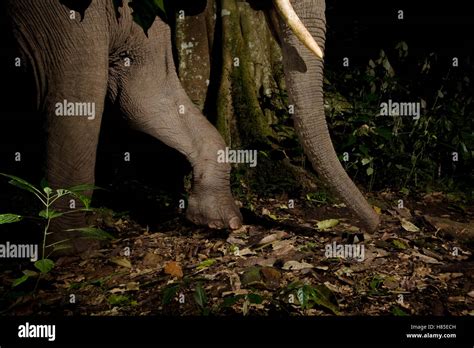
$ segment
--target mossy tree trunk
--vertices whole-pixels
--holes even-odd
[[[215,124],[229,145],[233,147],[248,146],[267,143],[267,136],[273,135],[271,125],[276,122],[273,110],[265,107],[264,101],[276,99],[281,101],[284,90],[280,49],[266,23],[265,14],[262,10],[254,10],[249,3],[233,0],[208,0],[205,5],[199,4],[175,7],[175,43],[177,50],[180,77],[186,90],[192,99]],[[279,108],[285,107],[280,102]]]
[[[193,2],[177,1],[173,6],[171,24],[173,28],[179,75],[185,89],[193,101],[219,130],[229,147],[236,149],[259,149],[258,168],[252,169],[239,167],[239,172],[246,177],[246,183],[260,188],[262,181],[267,182],[279,172],[283,177],[284,185],[277,178],[272,187],[281,187],[277,190],[285,192],[287,188],[301,184],[301,170],[290,163],[304,163],[304,156],[292,128],[292,122],[288,110],[282,62],[282,53],[267,22],[265,8],[257,8],[246,1],[228,0],[205,0]],[[267,6],[271,3],[260,2],[258,6]]]

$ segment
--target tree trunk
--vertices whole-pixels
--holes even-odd
[[[279,173],[286,183],[286,187],[277,181],[270,185],[282,192],[295,189],[299,190],[300,186],[314,188],[314,177],[309,178],[306,172],[301,179],[302,169],[293,164],[305,163],[302,149],[292,128],[292,121],[288,111],[288,102],[283,71],[281,50],[267,23],[264,8],[256,8],[248,2],[232,0],[209,0],[203,3],[187,2],[175,4],[172,12],[176,16],[171,24],[174,30],[177,63],[179,76],[189,96],[218,129],[230,148],[260,150],[257,168],[238,166],[238,171],[247,178],[246,183],[260,189],[263,183],[270,183]]]
[[[183,85],[193,101],[210,117],[224,137],[229,146],[237,147],[268,143],[267,136],[272,135],[271,125],[275,120],[271,110],[262,106],[262,101],[284,93],[284,88],[280,49],[267,26],[264,12],[252,9],[249,3],[232,0],[208,0],[205,11],[195,14],[196,8],[176,8],[175,36],[179,65],[178,72]]]

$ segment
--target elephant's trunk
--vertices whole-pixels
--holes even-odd
[[[283,60],[290,102],[294,107],[294,121],[296,130],[305,150],[314,168],[322,178],[361,220],[363,228],[370,232],[374,231],[379,223],[378,216],[349,177],[338,159],[329,134],[324,112],[323,91],[323,61],[317,57],[301,43],[299,39],[286,24],[282,24],[280,29],[283,54]],[[299,0],[293,2],[294,9],[303,23],[322,49],[324,49],[325,39],[325,0]]]

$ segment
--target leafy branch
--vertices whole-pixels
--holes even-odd
[[[43,231],[41,258],[34,263],[35,268],[41,273],[29,270],[23,271],[23,276],[17,279],[13,282],[13,286],[17,286],[34,276],[38,276],[36,286],[37,286],[42,275],[49,273],[54,268],[54,261],[49,259],[50,255],[56,251],[69,248],[67,243],[70,239],[63,240],[49,244],[47,244],[47,237],[54,233],[50,231],[51,221],[64,215],[81,211],[92,211],[90,206],[91,200],[83,192],[98,189],[96,186],[87,184],[75,186],[67,189],[58,189],[54,190],[46,185],[39,188],[21,178],[11,175],[0,173],[1,175],[10,179],[9,184],[34,194],[36,198],[40,201],[44,208],[38,214],[40,218],[44,219],[45,223]],[[54,203],[59,199],[68,196],[79,199],[85,208],[73,209],[66,211],[58,211],[53,208]],[[101,239],[108,239],[112,238],[110,234],[100,229],[92,227],[71,229],[66,231],[78,231],[90,238]],[[19,222],[28,217],[16,214],[6,213],[8,214],[0,214],[0,224],[6,224]],[[49,255],[45,253],[50,249]]]

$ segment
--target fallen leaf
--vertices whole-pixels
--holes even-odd
[[[442,281],[446,282],[453,279],[459,278],[464,276],[464,274],[462,273],[440,273],[434,277]]]
[[[327,266],[316,266],[315,268],[321,270],[326,271],[330,268]]]
[[[126,290],[129,291],[138,291],[139,289],[139,283],[137,282],[128,282],[126,285]]]
[[[383,214],[382,213],[382,209],[379,207],[374,205],[372,206],[375,212],[379,215]]]
[[[113,294],[120,293],[124,293],[125,291],[125,289],[121,288],[114,288],[108,291]]]
[[[245,245],[246,243],[245,241],[241,239],[234,236],[229,236],[226,241],[227,241],[227,243],[235,245]]]
[[[331,228],[335,226],[339,223],[339,220],[335,219],[329,219],[327,220],[320,221],[317,223],[317,227],[318,229],[323,231]]]
[[[245,248],[241,250],[240,249],[237,253],[236,251],[236,255],[241,256],[251,255],[255,255],[257,253],[253,251],[249,248]]]
[[[417,257],[423,262],[429,264],[442,264],[444,263],[437,260],[436,259],[422,254],[417,252],[413,252],[412,255],[412,256]]]
[[[181,278],[183,277],[183,272],[181,266],[178,262],[172,261],[166,264],[164,268],[164,272],[174,277]]]
[[[395,210],[399,216],[405,219],[411,219],[412,217],[412,215],[409,209],[405,207],[401,208],[396,207]]]
[[[313,268],[315,267],[311,264],[304,262],[292,261],[288,261],[283,265],[282,269],[285,270],[290,270],[295,271],[305,269]]]
[[[263,267],[261,270],[261,274],[263,275],[264,281],[265,284],[268,289],[278,289],[280,285],[281,275],[280,271],[272,267]]]
[[[448,301],[451,302],[458,302],[462,303],[466,300],[464,296],[450,296],[449,298],[448,296]]]
[[[259,267],[251,267],[247,269],[246,269],[240,278],[242,285],[243,286],[247,286],[264,285],[262,281],[262,278]]]
[[[111,262],[123,267],[130,268],[132,268],[131,261],[125,258],[115,257],[111,257],[110,260]]]
[[[403,229],[409,232],[419,232],[420,230],[418,227],[404,218],[401,218],[400,222]]]
[[[278,220],[278,217],[273,214],[271,214],[271,213],[268,209],[264,208],[262,210],[262,215],[267,216],[273,220]]]
[[[250,257],[246,259],[242,258],[237,261],[237,265],[240,267],[248,267],[257,265],[262,266],[270,267],[273,266],[276,261],[276,257],[268,257],[270,258],[262,257]]]
[[[199,270],[207,268],[211,266],[217,262],[215,259],[207,259],[203,261],[202,261],[197,267]]]
[[[401,250],[407,249],[407,245],[402,241],[398,239],[394,239],[393,238],[392,243],[396,249]]]
[[[314,292],[312,298],[313,301],[320,306],[326,307],[331,310],[334,314],[339,315],[339,307],[336,299],[333,293],[327,286],[321,284],[314,287]]]
[[[279,231],[275,233],[274,233],[263,238],[256,244],[261,245],[272,243],[276,241],[284,238],[288,236],[288,233],[287,233],[283,231]]]
[[[151,252],[149,252],[144,256],[143,261],[143,265],[151,267],[157,267],[162,261],[162,256]]]

